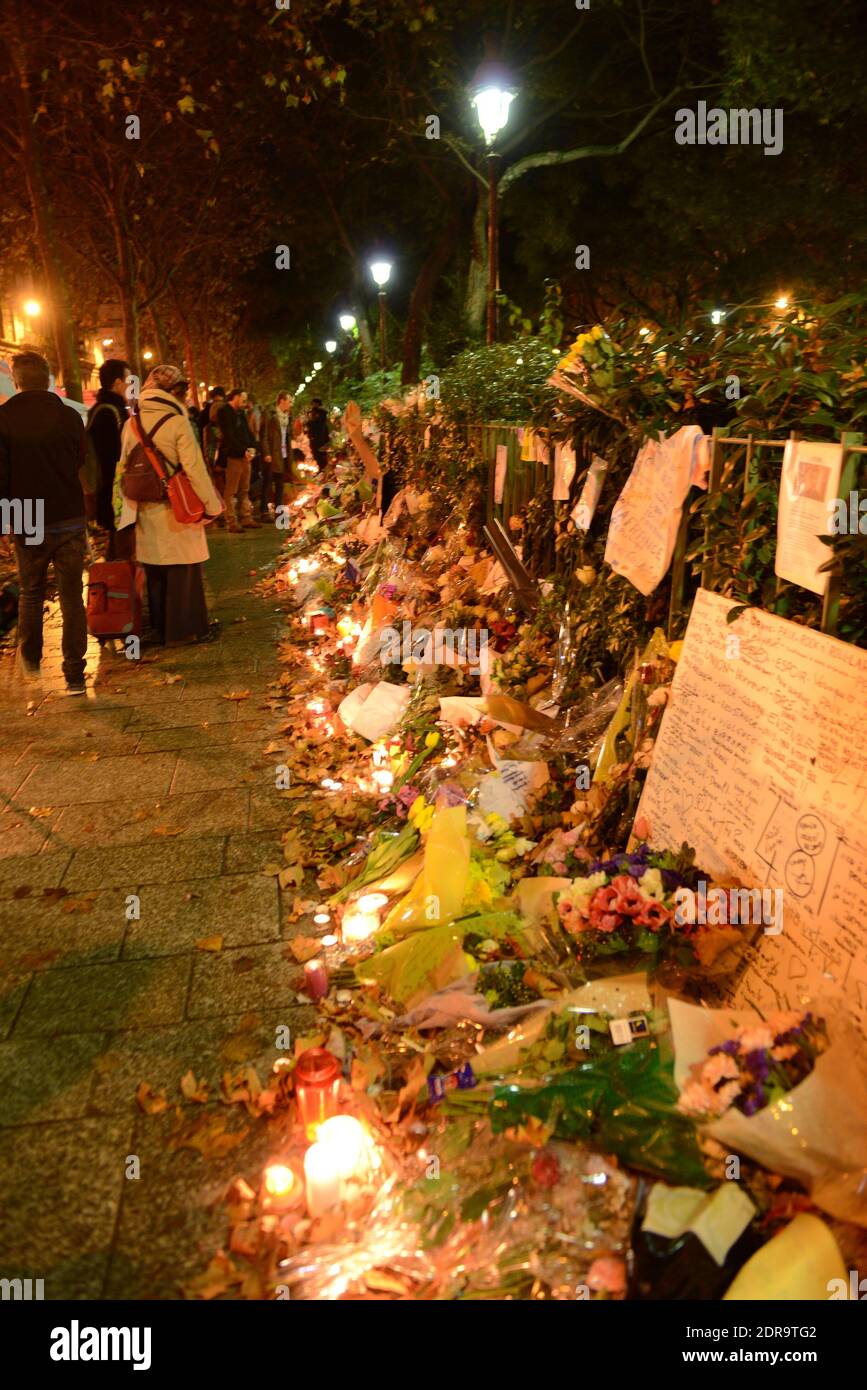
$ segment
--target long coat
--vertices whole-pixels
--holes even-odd
[[[169,503],[136,503],[124,497],[118,528],[134,523],[136,527],[136,558],[140,563],[161,565],[188,564],[206,561],[209,557],[205,526],[177,522]],[[159,389],[142,392],[139,403],[142,426],[148,432],[163,415],[176,411],[157,432],[153,441],[172,467],[180,466],[186,474],[209,515],[218,515],[223,511],[222,501],[211,480],[185,407],[174,397]],[[131,420],[124,426],[118,477],[122,476],[124,462],[138,440]]]

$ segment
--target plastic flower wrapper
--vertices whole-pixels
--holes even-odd
[[[466,807],[462,805],[436,810],[430,819],[425,846],[423,867],[412,888],[389,912],[382,925],[382,935],[401,935],[445,925],[456,920],[460,915],[468,883],[470,863],[470,846],[466,831]]]
[[[767,1019],[752,1011],[710,1010],[668,999],[676,1057],[675,1074],[683,1108],[701,1116],[700,1089],[713,1092],[708,1101],[709,1110],[729,1105],[717,1119],[705,1113],[706,1133],[724,1145],[747,1155],[771,1170],[804,1183],[816,1205],[839,1219],[867,1227],[867,1083],[862,1040],[841,1013],[839,1002],[813,1003],[799,1010],[770,1014]],[[775,1062],[791,1060],[805,1013],[828,1020],[829,1046],[815,1058],[809,1074],[789,1091],[774,1084]],[[746,1029],[747,1055],[754,1070],[767,1058],[766,1103],[749,1116],[736,1107],[738,1081],[733,1058],[744,1050],[737,1042],[739,1030]],[[715,1065],[720,1076],[713,1086],[705,1065]]]
[[[677,1110],[678,1091],[673,1076],[673,1051],[669,1034],[662,1033],[618,1047],[599,1029],[593,1029],[585,1061],[557,1073],[539,1086],[512,1084],[495,1088],[490,1111],[494,1131],[523,1126],[536,1119],[559,1137],[588,1143],[640,1171],[645,1171],[677,1185],[705,1188],[711,1185],[693,1122]]]

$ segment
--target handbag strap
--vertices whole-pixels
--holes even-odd
[[[158,420],[149,433],[144,432],[139,413],[137,411],[131,418],[134,429],[144,450],[146,456],[162,482],[166,483],[171,475],[167,474],[159,457],[154,448],[154,437],[158,429],[167,421],[172,418],[173,412],[167,413]]]

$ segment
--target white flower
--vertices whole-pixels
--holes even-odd
[[[651,898],[660,903],[665,900],[665,889],[662,882],[661,871],[656,867],[646,869],[639,882],[642,893],[647,897]]]

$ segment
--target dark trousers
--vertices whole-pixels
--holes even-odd
[[[162,565],[145,563],[145,568],[149,607],[150,625],[162,643],[183,642],[206,636],[208,631],[208,615],[203,583],[201,563]]]
[[[260,513],[263,518],[267,518],[269,502],[274,502],[275,509],[282,501],[284,477],[283,471],[275,472],[273,462],[263,462],[261,468],[262,484],[260,502]]]
[[[43,608],[45,600],[48,565],[52,564],[62,615],[63,673],[67,681],[80,681],[84,674],[87,643],[86,614],[82,591],[84,562],[86,553],[86,533],[82,530],[47,535],[39,545],[30,546],[16,539],[15,547],[20,587],[18,622],[18,644],[22,659],[29,667],[38,667],[41,661],[43,646]]]

